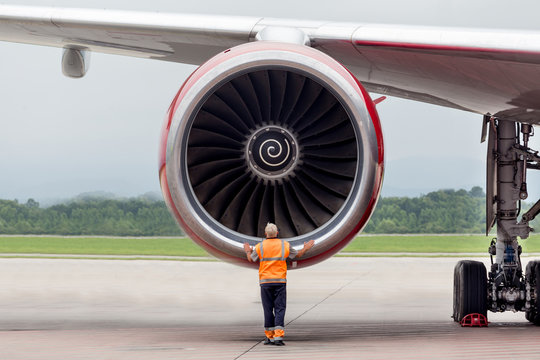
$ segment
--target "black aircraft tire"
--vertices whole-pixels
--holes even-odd
[[[468,314],[477,313],[487,316],[487,273],[484,264],[480,262],[467,260],[457,262],[454,271],[454,285],[453,308],[453,315],[454,321],[459,322]]]
[[[460,284],[460,275],[462,271],[462,267],[463,265],[461,261],[455,265],[454,272],[453,293],[453,313],[452,317],[456,322],[459,321],[458,316],[458,298],[457,294],[461,291],[459,290]]]
[[[535,325],[540,326],[540,267],[539,263],[537,263],[534,270],[535,278],[535,282],[536,298],[532,305],[534,308],[534,316],[531,316],[531,320]]]
[[[534,291],[533,287],[535,282],[534,280],[536,275],[536,269],[539,262],[538,260],[533,260],[535,261],[529,261],[526,267],[525,278],[526,278],[526,282],[531,285],[531,290]],[[525,311],[525,316],[528,321],[533,322],[536,314],[538,310],[533,301],[533,303],[531,303],[531,309]]]

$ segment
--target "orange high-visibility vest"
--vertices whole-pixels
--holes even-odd
[[[267,239],[262,241],[262,243],[256,245],[255,249],[260,260],[259,267],[259,276],[260,284],[271,283],[286,283],[287,268],[286,259],[288,258],[290,251],[290,246],[288,242],[275,238],[273,239]]]

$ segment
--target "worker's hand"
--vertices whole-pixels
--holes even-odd
[[[304,242],[304,247],[305,251],[309,250],[310,249],[314,246],[315,242],[314,240],[310,240],[309,242]]]
[[[247,243],[244,243],[244,251],[247,253],[251,252],[252,250],[251,246]]]

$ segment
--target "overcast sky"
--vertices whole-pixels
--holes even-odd
[[[0,198],[25,200],[31,196],[38,199],[63,198],[89,191],[109,191],[126,197],[159,190],[157,171],[157,150],[161,125],[171,100],[187,76],[194,70],[193,66],[93,53],[91,57],[90,72],[82,79],[76,80],[63,77],[60,66],[61,49],[0,43],[0,99]],[[391,0],[382,2],[370,1],[245,1],[121,1],[46,1],[28,1],[2,2],[6,4],[105,8],[168,12],[247,15],[343,21],[476,27],[537,29],[539,3],[531,1],[409,1]],[[389,194],[423,192],[433,189],[484,186],[485,143],[480,145],[481,115],[473,114],[394,98],[390,98],[378,106],[384,131],[387,160],[385,191]],[[529,186],[535,197],[540,193],[535,187],[540,177],[536,176]],[[533,144],[540,149],[540,132]]]

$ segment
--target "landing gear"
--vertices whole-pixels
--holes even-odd
[[[471,313],[487,314],[487,310],[494,312],[515,311],[525,311],[527,319],[540,326],[540,260],[529,263],[524,277],[520,255],[522,250],[517,238],[527,239],[533,229],[529,227],[529,223],[540,211],[540,200],[517,221],[521,208],[521,201],[528,198],[526,175],[527,169],[540,169],[540,157],[537,151],[532,151],[528,146],[529,138],[534,134],[532,126],[486,116],[484,125],[483,140],[489,130],[487,165],[486,210],[486,236],[493,226],[497,224],[497,237],[492,241],[489,251],[491,258],[491,269],[487,275],[483,263],[470,261],[461,261],[456,265],[454,275],[454,306],[453,317],[456,322]]]
[[[487,316],[487,280],[486,269],[483,263],[475,261],[468,261],[464,260],[457,263],[454,269],[454,290],[453,313],[453,317],[455,321],[460,322],[466,315],[476,313]]]

